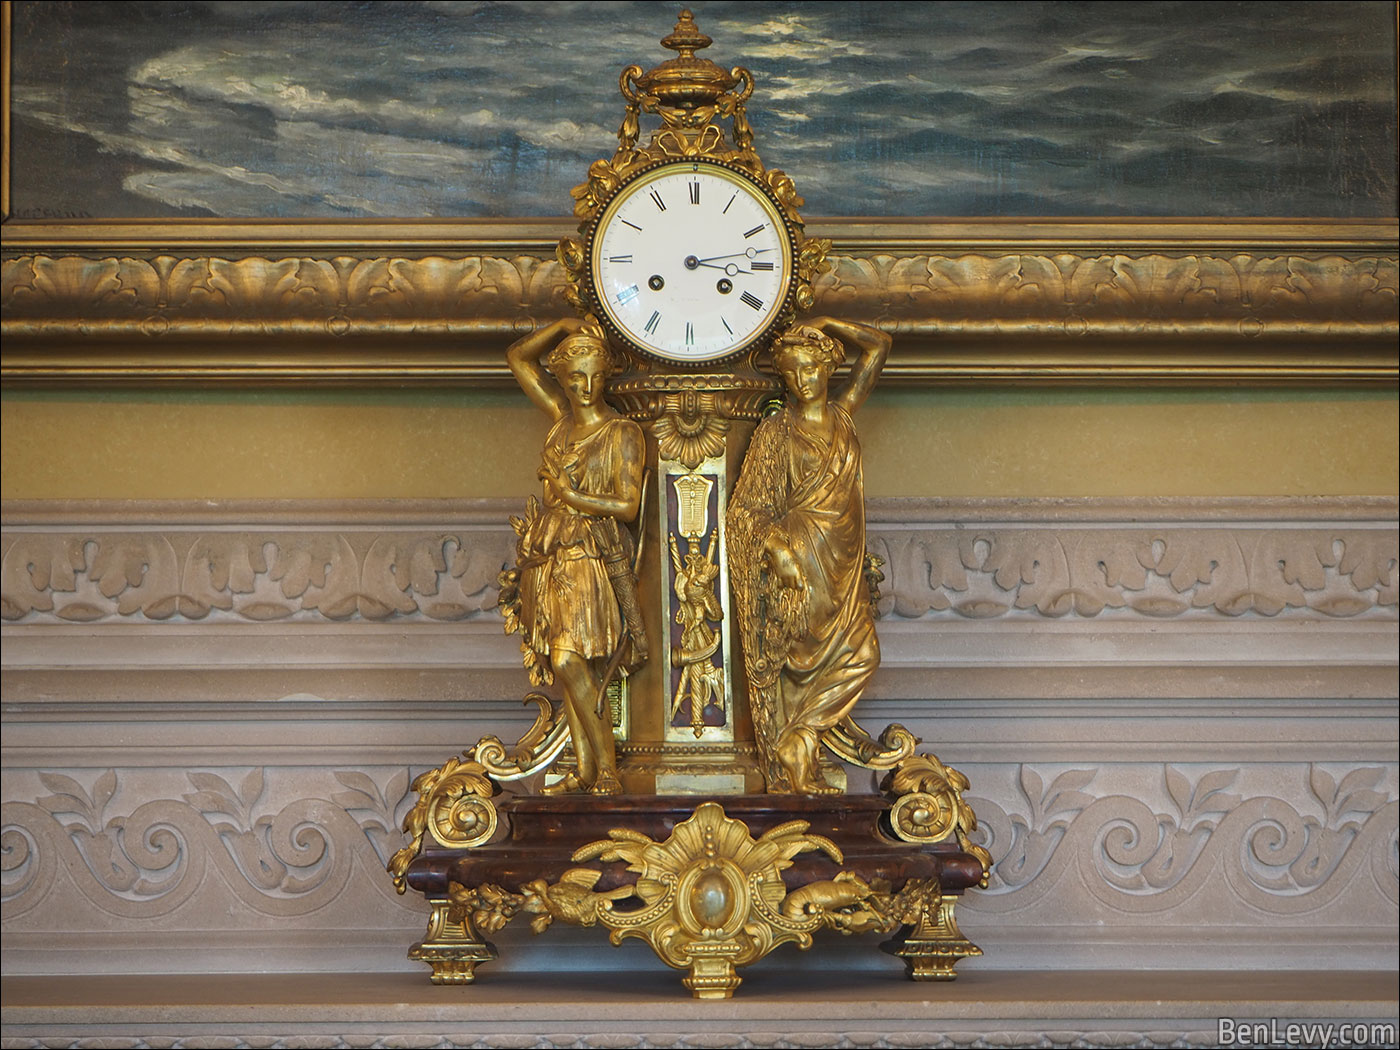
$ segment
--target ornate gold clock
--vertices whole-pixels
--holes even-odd
[[[636,64],[623,70],[618,83],[627,104],[616,153],[591,165],[588,180],[572,192],[583,239],[565,238],[558,253],[571,278],[570,302],[597,317],[620,346],[642,358],[684,368],[710,367],[763,349],[812,302],[812,282],[822,268],[829,241],[805,239],[794,182],[781,171],[765,169],[753,147],[745,106],[754,88],[752,74],[739,66],[728,71],[695,53],[712,44],[685,11],[673,32],[661,42],[678,55],[646,72]],[[638,146],[641,113],[656,113],[663,123],[647,145]],[[733,119],[732,143],[720,125],[721,119]]]
[[[483,938],[523,914],[537,933],[558,920],[645,939],[697,997],[726,998],[741,982],[735,970],[789,941],[806,948],[817,929],[893,932],[889,947],[918,979],[952,979],[955,961],[981,952],[961,935],[952,914],[957,895],[986,881],[991,858],[970,838],[977,821],[961,796],[968,782],[895,724],[874,740],[851,716],[880,659],[874,624],[879,562],[867,553],[859,444],[851,418],[874,385],[891,344],[884,332],[828,317],[797,320],[811,305],[830,242],[806,238],[793,179],[760,163],[745,108],[755,83],[745,68],[725,69],[695,54],[711,44],[687,10],[662,44],[677,55],[650,70],[629,65],[618,80],[626,105],[616,151],[572,191],[579,233],[559,242],[568,302],[579,312],[517,339],[506,356],[521,389],[552,419],[539,470],[542,491],[516,519],[518,563],[500,575],[506,630],[518,632],[540,715],[514,747],[491,736],[413,782],[419,797],[404,826],[414,839],[388,865],[399,890],[421,891],[433,907],[427,935],[409,954],[431,965],[435,983],[468,983],[495,951]],[[845,763],[888,772],[881,795],[845,795]],[[497,794],[510,781],[529,787],[498,806]],[[641,146],[643,114],[661,122]]]

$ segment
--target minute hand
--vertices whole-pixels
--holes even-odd
[[[702,264],[721,259],[727,259],[742,256],[747,256],[751,258],[757,254],[774,250],[770,248],[764,248],[762,249],[748,249],[744,251],[709,257],[702,259],[698,259],[697,262]]]

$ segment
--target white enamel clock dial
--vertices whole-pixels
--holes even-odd
[[[647,171],[622,187],[601,213],[591,244],[591,274],[596,303],[611,326],[638,350],[667,362],[692,365],[712,362],[736,354],[764,335],[787,303],[794,279],[793,237],[776,204],[751,179],[718,164],[688,160],[669,163]]]

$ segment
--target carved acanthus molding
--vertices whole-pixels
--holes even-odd
[[[1320,323],[1338,335],[1363,336],[1369,325],[1395,324],[1397,260],[1383,257],[1294,256],[1133,253],[965,253],[959,254],[834,256],[832,270],[817,284],[822,309],[895,319],[895,332],[986,337],[1002,334],[1037,337],[1130,335],[1149,340],[1184,336],[1187,332],[1219,338],[1306,337]]]
[[[908,505],[891,521],[872,508],[868,544],[885,560],[882,613],[904,620],[943,616],[971,619],[1122,616],[1173,620],[1253,614],[1337,618],[1394,615],[1400,586],[1400,539],[1393,502],[1355,517],[1339,501],[1336,521],[1296,520],[1261,506],[1256,520],[1223,525],[1210,505],[1193,504],[1197,519],[1154,524],[1094,520],[1094,502],[1084,501],[1076,520],[1032,520],[1024,505],[1008,523],[1008,507],[984,507],[992,527],[970,520],[935,522],[948,508],[928,500],[912,521]],[[206,508],[200,514],[209,524],[182,524],[182,506],[148,507],[146,521],[170,520],[170,526],[126,524],[124,510],[104,520],[98,504],[73,513],[73,523],[7,524],[0,539],[0,611],[8,623],[413,620],[450,621],[496,617],[497,573],[512,560],[512,538],[503,506],[473,509],[463,527],[431,527],[363,510],[355,524],[317,517],[318,527],[246,527],[231,509],[223,524]],[[1155,501],[1139,510],[1141,518],[1170,509]]]
[[[509,527],[489,532],[337,531],[194,532],[159,529],[137,532],[6,533],[2,541],[0,613],[6,621],[33,620],[85,623],[101,620],[190,621],[233,619],[260,621],[292,619],[379,621],[397,617],[445,621],[500,615],[496,610],[499,571],[514,557]]]
[[[150,339],[168,335],[172,324],[200,325],[209,334],[231,335],[239,325],[317,324],[333,337],[349,334],[353,323],[393,325],[396,320],[429,325],[452,322],[471,328],[510,333],[519,322],[505,318],[509,311],[531,315],[562,311],[562,268],[557,261],[526,256],[317,258],[313,257],[105,257],[27,255],[4,260],[2,292],[7,318],[22,334],[33,331],[24,322],[41,326],[68,318],[113,322],[108,331],[115,334],[130,324]]]
[[[922,528],[882,531],[877,524],[870,529],[871,547],[884,557],[888,594],[880,607],[898,617],[915,618],[949,611],[970,619],[990,619],[1019,615],[1094,617],[1114,610],[1165,620],[1204,614],[1235,616],[1251,612],[1270,616],[1304,610],[1330,617],[1350,617],[1396,607],[1400,546],[1395,529],[1245,527],[1241,528],[1121,526],[1113,528]]]
[[[1175,382],[1314,380],[1392,382],[1397,378],[1397,263],[1394,227],[1383,223],[1278,227],[1247,223],[1123,224],[832,224],[832,269],[816,283],[817,310],[884,327],[897,337],[887,381],[1017,380],[1028,381],[1169,379]],[[554,241],[527,224],[526,235],[483,242],[469,226],[379,228],[355,241],[354,230],[283,226],[195,227],[63,227],[10,225],[0,278],[4,347],[0,376],[8,383],[184,381],[507,382],[502,346],[521,331],[568,313],[564,268],[553,258]]]

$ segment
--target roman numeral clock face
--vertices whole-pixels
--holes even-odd
[[[790,298],[793,281],[793,237],[778,208],[759,187],[743,175],[714,163],[686,160],[648,170],[620,189],[602,212],[592,239],[591,268],[594,298],[606,321],[637,350],[666,362],[693,365],[714,362],[738,353],[765,335]]]

